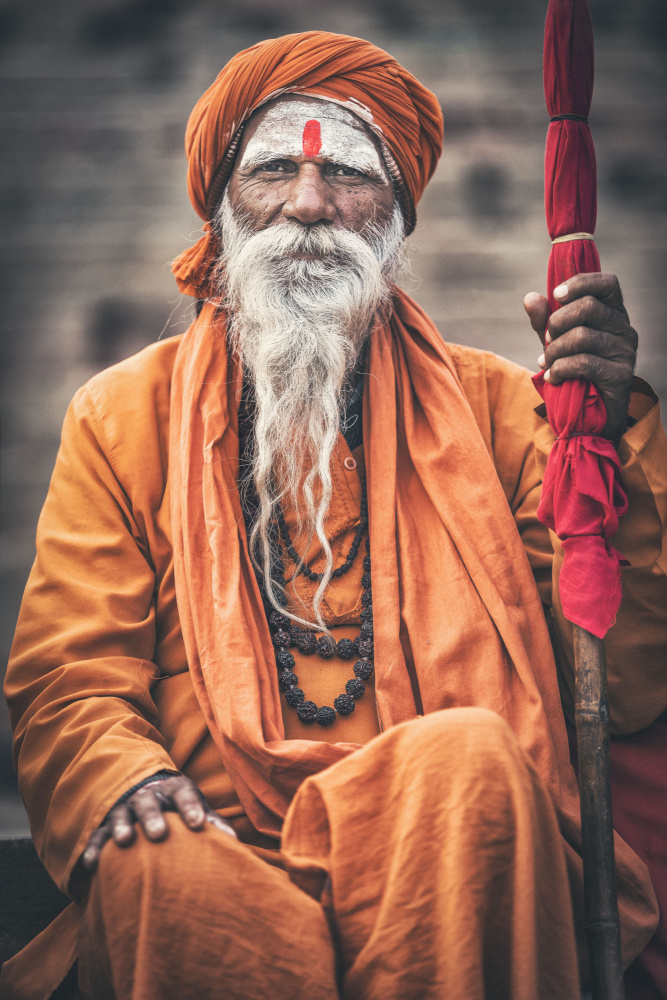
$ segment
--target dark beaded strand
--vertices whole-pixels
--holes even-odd
[[[333,725],[338,715],[344,717],[353,713],[356,701],[365,693],[365,683],[373,674],[373,616],[372,612],[370,543],[367,534],[365,542],[366,554],[363,560],[361,628],[356,640],[342,639],[337,642],[329,635],[316,639],[314,632],[302,630],[292,619],[273,608],[263,593],[263,597],[275,652],[279,683],[288,705],[296,710],[298,718],[305,724],[316,723],[325,728]],[[334,700],[334,707],[317,705],[306,698],[302,689],[298,686],[299,678],[293,670],[296,662],[289,646],[295,646],[304,655],[318,654],[322,659],[330,659],[335,655],[344,660],[359,656],[353,667],[355,677],[347,681],[344,692]],[[271,577],[281,588],[285,588],[284,565],[280,552],[280,542],[296,566],[297,571],[313,582],[320,582],[324,574],[315,572],[301,560],[293,545],[283,512],[279,510],[271,535],[272,558]],[[254,422],[254,398],[250,386],[244,381],[238,415],[240,464],[241,472],[249,466]],[[346,558],[333,572],[333,578],[340,578],[352,567],[368,524],[367,496],[364,488],[360,509],[360,520]],[[248,536],[258,508],[257,498],[252,482],[247,480],[241,497]],[[287,595],[280,593],[277,600],[284,608],[287,604]],[[258,575],[258,581],[263,592],[262,580]]]
[[[337,644],[337,654],[339,658],[346,660],[352,659],[356,652],[354,642],[347,638],[340,639]]]
[[[332,726],[336,719],[336,713],[334,709],[328,706],[323,706],[316,710],[315,719],[316,723],[323,727]]]
[[[291,669],[295,664],[294,656],[286,649],[282,648],[276,652],[276,662],[279,669]]]
[[[335,656],[336,652],[336,642],[330,637],[324,636],[317,640],[316,647],[316,651],[319,656],[324,659],[329,659]]]
[[[337,642],[330,636],[323,636],[317,639],[314,632],[303,630],[286,616],[272,609],[268,616],[279,672],[279,682],[289,706],[296,709],[298,718],[305,724],[316,723],[324,728],[333,725],[337,716],[346,717],[354,713],[356,701],[365,694],[365,682],[369,680],[373,672],[373,625],[369,545],[368,538],[363,563],[361,628],[359,634],[354,640],[343,638]],[[298,686],[298,676],[291,670],[295,661],[288,648],[294,644],[302,654],[311,655],[315,653],[327,661],[335,656],[348,661],[356,655],[360,657],[355,663],[353,669],[355,676],[346,682],[345,692],[335,698],[333,707],[327,706],[318,707],[315,702],[306,699],[303,691]],[[282,512],[278,519],[281,540],[288,554],[306,577],[316,582],[322,579],[322,574],[315,574],[299,558],[292,544]],[[359,549],[362,535],[367,523],[366,497],[363,493],[360,523],[346,560],[333,574],[339,576],[348,571]],[[280,559],[278,581],[282,583],[283,564]]]
[[[297,707],[297,715],[302,722],[309,724],[315,721],[318,709],[316,704],[311,701],[304,701]]]
[[[308,565],[303,562],[294,547],[283,512],[279,510],[277,517],[278,527],[281,539],[288,554],[295,564],[297,571],[313,582],[321,582],[324,573],[318,573],[310,569]],[[342,564],[333,570],[332,577],[338,578],[347,573],[352,566],[360,545],[363,534],[368,524],[367,499],[365,489],[362,494],[360,513],[360,520],[352,543],[347,556]],[[369,566],[371,561],[366,556]],[[363,566],[366,570],[366,559]]]
[[[334,701],[334,708],[337,713],[342,716],[350,715],[355,710],[355,700],[350,694],[345,693],[338,696]]]
[[[368,659],[359,659],[354,665],[353,670],[357,678],[358,678],[362,681],[366,681],[371,677],[373,670],[373,665]]]

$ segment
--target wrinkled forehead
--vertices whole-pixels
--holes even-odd
[[[377,175],[388,179],[388,175],[378,148],[363,123],[350,111],[332,102],[322,100],[282,97],[253,114],[241,154],[240,168],[249,168],[275,158],[299,156],[316,157]]]

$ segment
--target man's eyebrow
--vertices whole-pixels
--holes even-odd
[[[240,166],[243,168],[255,168],[273,162],[288,159],[288,155],[268,150],[259,150],[255,152],[246,151],[242,156]]]
[[[354,157],[342,156],[336,159],[324,155],[323,159],[331,165],[342,167],[349,167],[363,172],[373,179],[384,181],[388,180],[388,176],[381,166],[373,163],[364,157],[361,162]],[[253,152],[249,150],[244,153],[239,164],[242,169],[255,169],[269,163],[290,159],[294,154],[283,153],[264,149]]]

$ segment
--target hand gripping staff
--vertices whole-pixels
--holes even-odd
[[[539,372],[533,380],[545,402],[548,418],[556,437],[547,465],[538,517],[563,540],[564,558],[559,584],[563,613],[574,625],[576,682],[575,713],[578,747],[587,939],[593,1000],[622,1000],[624,995],[618,910],[616,897],[609,761],[609,716],[603,637],[614,622],[621,598],[620,557],[609,541],[627,507],[618,456],[612,442],[600,436],[606,422],[606,408],[594,385],[584,380],[570,380],[552,387]],[[592,25],[587,0],[550,0],[546,18],[544,46],[544,88],[549,120],[545,160],[545,210],[552,246],[548,265],[547,288],[551,311],[559,307],[552,290],[575,274],[601,270],[593,236],[598,205],[595,152],[588,121],[594,74]]]

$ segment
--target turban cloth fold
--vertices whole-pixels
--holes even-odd
[[[357,115],[379,138],[398,166],[404,192],[404,209],[408,232],[414,227],[414,208],[437,165],[442,146],[443,131],[442,114],[437,99],[390,55],[369,42],[349,36],[313,31],[261,42],[235,55],[196,104],[188,123],[185,142],[188,165],[188,191],[192,203],[199,216],[205,220],[204,237],[174,260],[173,271],[181,292],[205,299],[214,292],[210,275],[220,249],[217,235],[210,222],[230,173],[240,136],[239,130],[255,110],[268,101],[289,92],[335,101]]]

